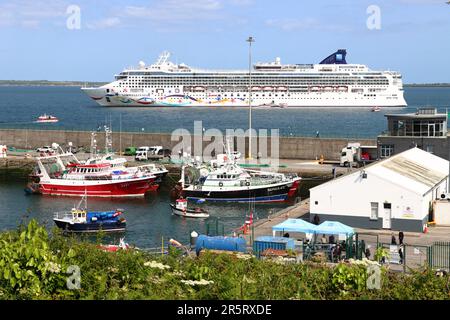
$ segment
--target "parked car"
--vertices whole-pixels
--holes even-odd
[[[162,149],[160,150],[159,150],[157,154],[160,156],[166,157],[170,157],[171,155],[171,150],[169,149]]]
[[[45,153],[51,153],[55,151],[51,146],[46,146],[42,147],[38,148],[37,147],[36,152]]]
[[[137,147],[127,147],[124,152],[124,155],[131,156],[135,156],[137,151]]]

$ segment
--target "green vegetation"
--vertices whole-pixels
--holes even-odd
[[[331,267],[323,264],[284,264],[273,261],[262,261],[243,255],[216,254],[206,253],[194,258],[183,257],[180,252],[171,249],[169,255],[161,256],[134,250],[114,252],[104,252],[93,244],[62,236],[55,231],[51,238],[44,228],[32,220],[27,226],[22,226],[15,231],[0,233],[0,299],[201,299],[450,299],[449,276],[438,277],[430,270],[415,271],[409,274],[393,273],[383,268],[381,274],[381,290],[367,289],[367,265],[374,262],[362,261],[355,261]],[[81,276],[80,289],[70,290],[66,286],[68,276],[65,271],[72,265],[79,266]]]

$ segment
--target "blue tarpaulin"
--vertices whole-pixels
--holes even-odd
[[[288,219],[283,222],[277,225],[272,227],[273,232],[277,231],[288,232],[310,233],[314,233],[315,228],[316,226],[302,219]]]
[[[319,234],[336,235],[343,234],[347,235],[347,236],[355,233],[354,229],[348,226],[337,221],[325,221],[319,225],[315,226],[315,230],[314,233]]]

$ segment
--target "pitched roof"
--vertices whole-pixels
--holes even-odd
[[[413,148],[370,166],[364,171],[374,174],[383,179],[391,182],[422,195],[427,193],[448,176],[449,168],[449,161],[417,148]]]
[[[393,156],[389,158],[379,161],[343,176],[320,185],[311,189],[320,188],[333,182],[352,175],[359,175],[362,170],[369,174],[372,174],[384,180],[400,186],[413,192],[422,195],[426,194],[442,181],[448,177],[449,171],[449,161],[417,148],[413,148]]]

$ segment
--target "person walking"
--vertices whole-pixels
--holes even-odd
[[[391,241],[391,245],[397,245],[396,239],[393,233],[392,234]]]
[[[313,219],[313,223],[316,225],[318,225],[320,221],[320,219],[318,215],[315,215]]]
[[[400,245],[398,251],[400,259],[399,263],[402,264],[403,264],[403,245]]]
[[[401,230],[399,233],[399,244],[402,245],[403,245],[404,235],[404,234]]]

